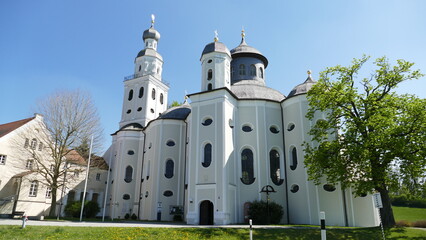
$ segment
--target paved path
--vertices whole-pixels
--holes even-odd
[[[172,223],[160,223],[138,222],[112,222],[108,221],[102,222],[91,222],[59,221],[50,221],[46,220],[42,221],[36,220],[27,220],[27,226],[61,226],[84,227],[144,227],[171,228],[249,228],[249,225],[208,225],[210,226],[202,225],[191,225]],[[0,219],[0,225],[22,225],[22,220],[18,219]],[[254,225],[253,228],[296,228],[289,226],[275,226],[271,225],[267,226],[263,225]]]

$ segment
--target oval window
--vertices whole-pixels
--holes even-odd
[[[288,131],[292,131],[295,127],[295,124],[294,123],[290,123],[287,128]]]
[[[124,194],[123,197],[124,200],[129,200],[130,199],[130,195],[128,194]]]
[[[325,184],[323,187],[324,190],[330,192],[332,192],[336,190],[336,187],[334,185],[330,184]]]
[[[274,133],[275,134],[279,133],[279,131],[277,127],[275,126],[271,126],[270,128],[270,132]]]
[[[166,197],[170,197],[173,196],[173,192],[169,190],[165,190],[167,191],[164,191],[163,195]]]
[[[166,145],[170,147],[175,146],[175,142],[172,140],[168,140],[170,141],[167,141]]]
[[[133,90],[130,90],[128,95],[128,99],[129,101],[132,100],[133,96]]]
[[[133,150],[129,150],[128,153],[128,155],[134,155],[134,151]]]
[[[291,170],[295,170],[296,169],[298,164],[297,157],[297,150],[294,146],[291,151],[290,160],[290,168]]]
[[[211,125],[213,121],[211,118],[209,118],[205,119],[202,123],[202,125],[207,126]]]
[[[154,109],[152,108],[150,109],[151,113],[154,113]]]
[[[253,130],[251,126],[247,125],[244,125],[242,128],[243,131],[246,132],[251,132]]]
[[[142,109],[142,107],[139,107],[137,110],[139,113]]]
[[[139,92],[139,96],[137,97],[142,98],[143,97],[144,91],[144,87],[140,87]]]
[[[131,112],[130,108],[128,111],[127,109],[127,114],[130,114]]]
[[[160,95],[160,104],[163,104],[163,97],[164,99],[162,92]]]
[[[155,98],[156,92],[154,88],[152,90],[152,99],[155,100]]]
[[[208,63],[212,63],[212,60],[210,59],[209,58]]]
[[[293,184],[291,187],[290,191],[293,193],[294,193],[298,192],[299,188],[300,187],[296,184]]]

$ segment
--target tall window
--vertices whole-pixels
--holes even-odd
[[[174,164],[173,160],[170,159],[166,161],[165,172],[165,177],[168,178],[172,178],[174,174]]]
[[[241,180],[243,183],[247,185],[252,184],[255,180],[254,175],[253,156],[253,152],[249,149],[244,149],[241,154],[241,159],[242,175]]]
[[[260,66],[259,73],[259,77],[263,79],[264,75],[262,66],[261,68]]]
[[[47,187],[46,190],[45,198],[46,197],[47,198],[51,198],[52,187],[51,189],[51,187]]]
[[[133,169],[131,166],[127,166],[125,170],[125,176],[124,180],[126,183],[130,183],[132,181]]]
[[[162,92],[160,95],[160,104],[163,104],[163,99],[164,101],[163,97],[164,99]]]
[[[0,155],[0,165],[5,165],[7,156],[5,155]]]
[[[207,75],[207,80],[211,80],[213,75],[212,69],[209,69]]]
[[[210,82],[208,85],[208,89],[209,91],[212,90],[212,84]]]
[[[204,167],[209,167],[211,163],[212,159],[212,145],[209,143],[204,146],[204,153],[202,165]]]
[[[291,150],[291,157],[290,168],[291,170],[295,170],[297,167],[298,162],[297,161],[297,151],[295,147],[294,146]]]
[[[239,67],[239,75],[246,75],[245,65],[244,64],[240,64]]]
[[[138,97],[141,98],[143,97],[144,91],[144,87],[140,87],[139,92],[139,93]]]
[[[101,173],[97,173],[96,176],[96,181],[100,181]]]
[[[24,148],[27,148],[29,145],[29,140],[27,137],[25,140]]]
[[[152,90],[152,99],[155,100],[155,99],[156,95],[155,97],[156,93],[156,92],[154,88]]]
[[[272,182],[276,185],[281,185],[282,183],[280,173],[280,157],[279,153],[275,150],[271,150],[269,156],[270,154],[270,175]]]
[[[41,151],[42,151],[43,147],[43,143],[41,142],[40,141],[38,150]]]
[[[31,149],[35,150],[37,146],[37,139],[33,138],[31,142]]]
[[[70,190],[68,193],[67,202],[68,203],[72,201],[74,201],[75,197],[75,191],[74,190]]]
[[[256,67],[254,65],[250,65],[250,75],[252,76],[256,76]]]
[[[27,160],[26,167],[28,169],[32,170],[33,168],[33,166],[34,160],[30,159],[31,160]]]
[[[132,100],[133,96],[133,90],[130,90],[128,95],[128,99],[129,101]]]
[[[38,185],[38,181],[32,181],[30,186],[29,195],[31,197],[36,197],[37,195]]]

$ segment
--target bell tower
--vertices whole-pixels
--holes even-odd
[[[129,76],[124,79],[124,93],[122,113],[122,117],[120,123],[120,128],[131,123],[138,123],[144,127],[148,124],[148,122],[156,118],[167,109],[167,101],[169,86],[162,81],[162,75],[163,59],[161,55],[157,52],[158,42],[160,38],[160,34],[154,27],[155,17],[151,14],[151,24],[150,28],[144,31],[143,34],[144,49],[139,52],[134,61],[134,74]]]

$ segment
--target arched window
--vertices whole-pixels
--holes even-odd
[[[140,73],[141,69],[141,65],[139,65],[139,70],[138,70]]]
[[[31,146],[30,144],[31,149],[35,150],[37,146],[37,139],[33,138],[31,142]]]
[[[203,159],[202,166],[207,168],[208,167],[210,166],[212,159],[212,145],[209,143],[204,146],[204,154]]]
[[[165,177],[168,178],[172,178],[174,174],[174,164],[173,160],[170,159],[166,161],[165,172]]]
[[[244,149],[241,154],[241,163],[242,175],[241,180],[243,183],[247,185],[252,184],[255,180],[254,175],[253,156],[253,152],[249,149]]]
[[[160,104],[163,104],[163,95],[164,94],[160,93]]]
[[[271,150],[269,155],[270,157],[270,175],[272,182],[276,185],[281,185],[283,182],[280,175],[280,157],[279,153],[275,150]]]
[[[295,147],[294,146],[291,150],[291,154],[290,152],[291,157],[289,158],[291,158],[290,167],[291,170],[295,170],[297,167],[298,162],[297,159],[297,151]]]
[[[128,95],[128,99],[129,101],[132,100],[133,96],[133,90],[130,90]]]
[[[139,96],[137,97],[142,98],[143,97],[144,91],[144,87],[140,87],[139,92]]]
[[[207,75],[207,80],[211,80],[213,75],[212,69],[209,69]]]
[[[250,65],[250,75],[252,76],[256,76],[256,67],[254,65]]]
[[[206,90],[210,90],[208,91],[212,90],[212,84],[210,82],[208,85],[208,89]]]
[[[130,183],[132,181],[133,169],[131,166],[127,166],[125,170],[125,176],[124,180],[126,183]]]
[[[203,120],[202,125],[204,126],[208,126],[212,124],[213,120],[211,118],[207,118]]]
[[[156,93],[156,92],[154,88],[152,90],[152,99],[155,100],[155,99],[156,95],[155,97]]]
[[[239,75],[246,75],[245,65],[244,64],[240,64],[239,67]]]
[[[259,69],[259,77],[263,79],[264,75],[263,73],[263,69],[261,66]]]

